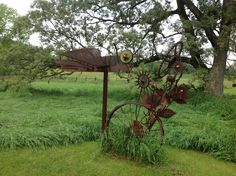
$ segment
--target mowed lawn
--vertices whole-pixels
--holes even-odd
[[[166,159],[163,163],[156,165],[145,164],[131,161],[120,158],[101,152],[99,142],[90,142],[77,145],[69,145],[71,146],[53,148],[45,150],[37,150],[24,149],[0,152],[0,175],[3,176],[236,176],[236,165],[232,163],[217,160],[205,154],[188,150],[182,150],[173,148],[168,146],[164,146],[166,153]]]

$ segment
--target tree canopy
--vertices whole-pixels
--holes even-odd
[[[50,66],[51,63],[55,57],[51,53],[51,49],[47,48],[39,47],[31,45],[28,40],[31,34],[31,28],[28,17],[23,16],[19,16],[16,11],[3,4],[0,4],[0,67],[0,77],[1,83],[6,84],[5,89],[12,87],[18,89],[30,82],[36,79],[44,78],[50,76],[56,75],[61,73],[61,71],[55,69],[51,69]]]
[[[225,70],[229,52],[235,52],[236,26],[236,2],[232,0],[201,0],[197,1],[191,0],[177,0],[173,1],[165,0],[81,0],[35,0],[32,6],[30,13],[26,16],[20,16],[12,9],[0,3],[0,41],[2,45],[7,46],[6,41],[9,46],[1,49],[8,52],[5,54],[1,53],[0,61],[12,59],[6,59],[9,53],[14,53],[16,49],[9,50],[9,48],[16,47],[25,52],[25,47],[30,47],[26,50],[32,53],[28,40],[32,33],[38,33],[45,47],[50,47],[56,50],[65,49],[72,49],[80,47],[96,47],[105,50],[109,53],[115,53],[114,43],[118,49],[130,49],[136,56],[136,64],[145,63],[161,60],[171,44],[179,40],[184,42],[184,53],[181,57],[182,61],[189,63],[195,68],[205,68],[210,72],[208,90],[215,95],[219,96],[223,95],[223,83]],[[213,58],[213,62],[212,67],[208,65],[209,57]],[[32,47],[38,51],[38,47]],[[44,63],[44,59],[40,60]]]
[[[234,51],[235,40],[236,2],[232,0],[198,0],[200,1],[184,0],[167,1],[157,0],[80,0],[81,1],[70,0],[66,1],[62,0],[52,0],[48,1],[42,0],[35,0],[30,16],[35,31],[41,33],[41,38],[44,43],[66,49],[78,47],[84,47],[93,46],[107,49],[109,53],[114,53],[113,43],[117,44],[118,48],[128,48],[139,58],[146,62],[150,62],[162,59],[160,51],[168,49],[169,44],[174,42],[177,38],[185,42],[185,55],[182,60],[191,64],[196,68],[204,68],[208,69],[207,59],[210,55],[213,59],[213,65],[210,71],[210,76],[209,90],[216,95],[223,95],[223,80],[227,57],[229,51]]]

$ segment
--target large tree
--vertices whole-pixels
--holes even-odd
[[[30,16],[36,31],[41,33],[41,39],[47,44],[58,46],[58,48],[69,48],[95,46],[105,48],[110,52],[114,52],[113,43],[117,44],[118,48],[129,48],[140,58],[147,58],[143,62],[150,62],[162,59],[161,49],[165,49],[165,46],[160,49],[161,45],[167,44],[166,46],[177,38],[182,39],[185,43],[185,55],[182,57],[183,61],[188,62],[196,68],[209,68],[206,64],[206,58],[210,55],[213,59],[213,64],[210,70],[210,78],[208,90],[215,95],[219,96],[223,96],[223,88],[224,74],[229,50],[232,50],[230,43],[235,43],[229,40],[235,38],[235,34],[236,2],[232,0],[201,0],[197,1],[189,0],[177,0],[173,1],[153,0],[79,0],[52,0],[48,1],[44,0],[35,0]]]
[[[10,87],[19,88],[26,85],[33,80],[48,77],[62,74],[63,73],[59,70],[49,68],[52,62],[55,57],[50,53],[52,49],[48,48],[39,47],[31,45],[28,41],[31,33],[29,20],[25,17],[18,15],[15,10],[3,4],[0,4],[0,84],[4,84],[6,89]]]

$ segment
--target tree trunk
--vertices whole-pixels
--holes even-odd
[[[223,96],[224,90],[224,75],[226,66],[227,54],[229,48],[229,44],[231,29],[232,19],[233,13],[232,8],[233,4],[233,0],[224,0],[223,3],[223,14],[221,22],[220,32],[219,36],[217,40],[217,45],[213,48],[215,49],[213,65],[211,70],[210,73],[210,77],[208,90],[214,95],[219,96]]]
[[[210,72],[210,78],[208,87],[208,91],[212,94],[218,96],[223,96],[224,90],[224,76],[226,65],[227,56],[227,52],[228,50],[224,48],[221,48],[217,50],[216,49],[215,53],[213,65]]]

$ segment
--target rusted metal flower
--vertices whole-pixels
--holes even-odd
[[[189,98],[188,93],[186,86],[182,85],[178,86],[177,86],[172,89],[170,93],[171,98],[175,101],[180,104],[186,103],[186,99],[188,99]]]
[[[141,71],[137,74],[136,83],[137,87],[140,89],[139,98],[138,96],[139,101],[135,102],[129,101],[115,107],[111,112],[108,117],[108,122],[109,130],[112,131],[110,124],[115,125],[115,124],[119,125],[124,122],[123,128],[120,132],[121,135],[125,135],[128,137],[133,136],[137,136],[139,141],[137,144],[138,145],[145,135],[150,134],[158,134],[160,138],[160,146],[163,142],[164,130],[162,122],[162,118],[171,118],[176,114],[173,110],[168,107],[174,100],[178,103],[185,103],[186,99],[188,98],[187,89],[184,85],[178,86],[178,82],[182,76],[184,70],[184,66],[180,59],[180,53],[182,50],[183,45],[182,42],[179,42],[170,49],[174,51],[174,55],[169,53],[166,58],[161,60],[160,65],[157,71],[157,79],[153,80],[148,72]],[[119,110],[127,114],[119,116]],[[123,58],[124,60],[128,59],[124,53]],[[154,128],[155,124],[159,126]],[[114,133],[117,134],[117,131],[114,130]],[[128,115],[129,112],[132,115]]]
[[[127,64],[129,64],[133,59],[133,55],[131,51],[127,50],[124,51],[123,50],[120,54],[119,52],[119,57],[122,63]]]
[[[137,77],[136,84],[138,87],[138,88],[142,89],[146,89],[149,88],[151,81],[149,74],[146,72],[142,72],[138,73]]]
[[[176,80],[175,76],[171,75],[168,75],[166,78],[167,83],[168,82],[171,82],[172,83],[176,81]]]
[[[173,65],[172,67],[176,70],[175,71],[179,72],[183,72],[184,71],[184,67],[183,63],[179,60],[177,60]]]

